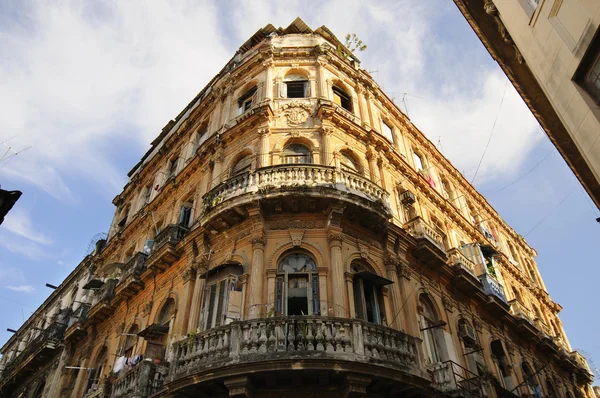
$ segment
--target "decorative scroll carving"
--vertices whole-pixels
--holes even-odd
[[[281,220],[279,221],[274,221],[267,224],[267,229],[272,230],[302,229],[308,229],[325,228],[325,222],[317,220]]]
[[[280,115],[285,118],[288,126],[301,126],[308,121],[309,117],[312,115],[313,111],[312,107],[306,103],[295,101],[289,103],[284,105],[280,109]]]
[[[291,232],[290,230],[290,236],[292,243],[292,245],[296,247],[301,245],[304,232]]]

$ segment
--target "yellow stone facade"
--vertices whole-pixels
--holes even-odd
[[[548,295],[534,260],[536,253],[498,214],[385,94],[325,26],[313,31],[298,19],[285,29],[268,26],[258,31],[176,119],[167,124],[146,155],[130,173],[130,181],[114,200],[117,210],[107,237],[3,348],[0,386],[5,396],[91,397],[202,396],[382,396],[533,396],[536,388],[544,395],[566,397],[591,396],[589,368],[582,357],[571,349],[557,314],[562,309]],[[55,334],[63,339],[52,347],[34,331],[55,324],[62,315],[65,327]],[[113,374],[120,357],[139,355],[149,359]],[[45,356],[28,355],[40,346]],[[22,341],[34,342],[28,352]]]

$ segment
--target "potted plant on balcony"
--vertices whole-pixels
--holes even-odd
[[[162,362],[161,355],[157,353],[155,356],[155,358],[153,362],[156,365],[162,364],[160,363]]]

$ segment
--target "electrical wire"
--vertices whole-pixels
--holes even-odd
[[[552,148],[545,156],[528,171],[512,182],[503,187],[495,192],[493,193],[498,193],[502,191],[512,185],[516,183],[536,169],[541,163],[545,161],[554,150],[556,148]]]
[[[502,97],[497,113],[496,117],[493,124],[489,137],[482,155],[474,175],[471,181],[471,184],[473,184],[477,175],[488,148],[490,143],[492,139],[496,124],[499,117],[505,96],[508,84],[508,80],[506,80]]]
[[[559,203],[549,212],[531,229],[526,233],[523,235],[526,237],[532,232],[548,218],[561,204],[565,202],[568,197],[570,196],[573,191],[573,189],[571,189],[567,195],[562,199],[560,203]]]

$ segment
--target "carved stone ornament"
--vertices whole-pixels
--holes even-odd
[[[153,303],[153,301],[151,300],[142,306],[141,314],[143,318],[144,317],[149,315],[152,309]]]
[[[330,235],[329,233],[328,240],[329,242],[331,247],[341,247],[342,242],[343,240],[343,236],[340,234],[331,233]]]
[[[280,112],[285,118],[289,126],[300,126],[304,124],[308,119],[311,115],[313,111],[312,107],[308,104],[303,103],[296,101],[291,102],[282,106]]]
[[[454,306],[454,304],[451,298],[447,296],[443,296],[442,299],[442,303],[445,309],[450,312],[453,312]]]
[[[302,239],[304,234],[303,230],[302,232],[291,232],[290,230],[290,236],[292,243],[293,246],[296,247],[300,246],[302,243]]]
[[[325,222],[321,220],[280,220],[271,222],[266,227],[271,230],[284,230],[292,228],[306,229],[325,228]]]
[[[188,282],[195,279],[197,271],[197,269],[195,266],[191,266],[183,272],[183,277],[184,283]]]
[[[369,246],[363,243],[358,243],[358,247],[360,252],[361,258],[367,259],[369,256]]]

